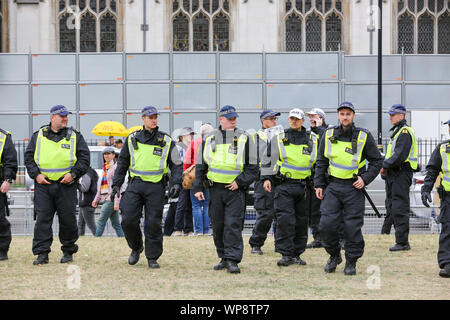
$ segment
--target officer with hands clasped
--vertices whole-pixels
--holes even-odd
[[[277,262],[277,266],[288,266],[293,264],[306,265],[306,262],[299,257],[306,250],[308,226],[308,206],[306,202],[306,190],[317,155],[318,136],[303,127],[304,119],[304,112],[296,108],[289,112],[289,124],[290,128],[274,137],[271,143],[271,152],[272,164],[271,168],[261,168],[261,179],[264,183],[265,191],[274,193],[274,203],[277,225],[275,236],[275,251],[281,254],[282,258]]]
[[[410,250],[410,245],[408,240],[409,230],[409,220],[410,204],[409,189],[412,183],[413,173],[418,167],[418,154],[417,139],[413,129],[407,123],[405,118],[406,108],[400,104],[395,104],[388,111],[391,123],[394,126],[391,128],[392,134],[380,172],[381,176],[385,181],[386,189],[386,210],[387,214],[381,232],[389,235],[392,223],[394,223],[396,244],[388,250],[392,251],[397,251]]]
[[[355,110],[351,102],[342,102],[338,108],[338,114],[339,126],[327,129],[319,145],[314,182],[317,198],[321,199],[321,218],[319,226],[322,244],[330,256],[324,270],[328,273],[335,272],[337,265],[342,262],[339,243],[338,228],[343,220],[344,232],[346,265],[344,271],[346,275],[356,275],[356,262],[364,253],[364,239],[361,231],[364,221],[365,199],[361,190],[375,179],[381,169],[382,157],[370,132],[366,129],[356,127],[353,122],[355,115]],[[328,170],[330,185],[326,186],[326,176]],[[366,160],[370,162],[366,171]]]
[[[24,160],[29,176],[35,180],[34,201],[34,211],[37,218],[34,229],[33,246],[32,250],[34,255],[39,255],[33,264],[37,265],[49,263],[48,257],[53,239],[52,226],[55,212],[57,212],[59,220],[59,238],[62,244],[63,257],[60,262],[65,263],[73,261],[72,255],[78,251],[78,247],[75,243],[78,238],[78,232],[76,216],[77,192],[77,180],[86,173],[90,165],[90,151],[81,133],[72,127],[67,127],[69,113],[65,106],[57,105],[50,109],[50,124],[41,127],[38,131],[34,133],[26,150]]]
[[[221,260],[219,264],[214,266],[214,270],[221,270],[226,269],[230,273],[241,273],[238,264],[242,260],[243,252],[243,243],[242,232],[245,215],[245,190],[256,178],[258,174],[258,165],[254,152],[248,152],[254,149],[252,138],[246,132],[236,127],[238,114],[233,106],[223,106],[219,112],[219,118],[220,126],[209,134],[206,138],[198,152],[196,168],[196,177],[192,187],[194,195],[199,201],[204,200],[203,189],[208,186],[210,193],[210,202],[209,211],[212,225],[214,242],[218,256]]]
[[[158,110],[152,106],[142,108],[143,128],[129,135],[126,139],[119,155],[117,168],[113,180],[112,200],[119,191],[129,170],[130,180],[121,200],[120,207],[122,218],[121,225],[128,244],[132,250],[128,262],[131,266],[136,264],[144,248],[140,226],[143,206],[144,208],[145,224],[144,228],[145,244],[145,254],[150,268],[160,268],[157,260],[163,253],[163,238],[161,223],[163,214],[166,178],[170,168],[171,173],[169,187],[169,197],[177,198],[181,190],[182,163],[174,142],[169,135],[159,130],[158,126]]]
[[[439,245],[438,254],[437,253],[439,267],[441,268],[439,275],[442,277],[450,278],[450,166],[450,140],[447,140],[438,145],[432,153],[426,168],[427,172],[421,191],[422,201],[425,206],[429,207],[429,202],[432,202],[431,192],[437,177],[441,175],[441,183],[438,189],[438,193],[440,198],[440,211],[439,220],[442,225],[439,241]],[[450,120],[449,120],[443,124],[448,124],[450,133]]]
[[[0,128],[0,261],[7,260],[8,258],[8,252],[12,238],[11,235],[11,226],[6,217],[9,213],[6,193],[9,191],[12,180],[15,180],[18,167],[17,154],[15,147],[13,143],[11,133]]]

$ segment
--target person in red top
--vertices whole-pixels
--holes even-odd
[[[210,220],[208,214],[208,210],[209,194],[208,189],[205,189],[204,194],[206,200],[198,200],[190,189],[190,196],[192,204],[192,211],[194,222],[194,235],[208,235],[209,233]],[[200,127],[199,137],[191,141],[186,151],[183,163],[183,171],[196,164],[197,157],[199,148],[201,149],[202,143],[205,138],[208,134],[215,129],[208,123],[204,124]]]

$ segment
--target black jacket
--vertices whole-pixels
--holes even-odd
[[[412,143],[412,138],[410,134],[407,130],[402,130],[397,140],[394,150],[391,150],[391,157],[388,159],[384,159],[382,167],[386,169],[395,169],[393,170],[399,169],[401,165],[405,162],[409,155]],[[406,120],[404,119],[389,130],[394,132],[393,133],[390,138],[392,139],[398,132],[403,126],[407,125]]]
[[[319,134],[319,138],[322,137],[323,133],[328,129],[328,125],[324,122],[323,123],[321,126],[311,127],[311,131],[317,134],[318,136]]]
[[[239,188],[246,188],[252,184],[259,174],[259,166],[256,158],[256,154],[250,154],[249,150],[256,150],[256,146],[250,146],[253,141],[250,135],[245,145],[244,166],[243,171],[236,177],[235,182],[238,184]],[[201,149],[198,150],[195,179],[192,185],[192,190],[194,194],[203,190],[203,182],[205,181],[208,170],[208,165],[204,162],[202,149],[204,150],[205,141],[203,141]],[[216,140],[216,144],[225,144],[230,143],[229,139],[234,139],[234,135],[228,133],[219,126],[219,128],[210,133],[208,136],[214,135],[222,137],[222,141]],[[242,129],[235,128],[233,132],[242,132]]]
[[[440,148],[442,144],[450,144],[450,140],[447,140],[437,146],[434,150],[431,155],[428,163],[426,167],[427,174],[424,180],[424,185],[423,185],[421,190],[424,191],[431,192],[435,183],[436,179],[441,171],[442,167],[442,158],[440,152]]]
[[[359,169],[358,175],[360,175],[366,185],[370,184],[376,177],[380,171],[383,159],[378,149],[375,141],[371,133],[367,129],[357,128],[353,125],[348,131],[343,130],[342,126],[340,125],[334,128],[334,135],[338,141],[351,142],[353,138],[357,137],[357,135],[361,129],[367,133],[367,138],[366,143],[362,151],[361,162],[365,159],[369,161],[368,170],[365,166]],[[314,177],[314,186],[317,188],[324,188],[327,184],[327,180],[326,176],[329,165],[329,159],[325,157],[324,153],[325,145],[325,135],[323,135],[319,143],[318,154],[316,164],[316,169]]]
[[[84,191],[80,185],[81,184],[78,184],[78,188],[80,192],[79,201],[79,206],[82,207],[91,207],[97,192],[98,179],[99,179],[97,172],[93,169],[89,168],[87,172],[83,177],[83,182],[85,176],[88,176],[89,178],[90,183],[88,188],[87,191],[83,192]]]
[[[124,183],[125,177],[130,166],[130,156],[128,144],[129,136],[125,140],[119,156],[117,166],[113,180],[113,187],[118,186],[120,187]],[[171,173],[170,176],[170,186],[177,184],[181,184],[182,174],[183,169],[181,160],[178,151],[175,146],[175,143],[172,141],[169,148],[169,154],[167,163]],[[135,135],[137,141],[143,144],[152,145],[158,145],[158,138],[161,139],[167,134],[161,131],[160,132],[157,126],[156,129],[150,132],[150,131],[143,129],[136,132]]]
[[[56,133],[51,130],[49,125],[41,127],[42,128],[47,127],[48,131],[47,138],[55,142],[58,142],[63,139],[67,137],[69,129],[73,130],[76,135],[76,154],[77,160],[74,166],[71,170],[71,174],[76,180],[86,173],[90,165],[90,151],[83,137],[80,132],[73,128],[63,128]],[[37,165],[34,160],[34,156],[36,145],[38,131],[33,133],[33,134],[25,152],[24,159],[25,164],[29,176],[34,179],[41,173]]]
[[[1,157],[1,163],[3,166],[3,171],[0,175],[0,181],[7,180],[16,180],[16,175],[18,168],[17,153],[10,134],[6,131],[0,129],[0,131],[6,135],[5,143]]]

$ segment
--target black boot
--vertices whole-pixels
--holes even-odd
[[[225,260],[223,259],[219,262],[220,263],[216,265],[212,268],[215,270],[222,270],[226,268],[227,268],[227,264]]]
[[[48,253],[42,253],[40,254],[39,254],[37,258],[33,263],[33,265],[47,264],[49,261],[48,257]]]
[[[347,260],[346,263],[344,271],[345,276],[346,275],[356,275],[356,260]]]
[[[0,251],[0,261],[8,260],[8,256],[6,251]]]
[[[398,243],[396,244],[388,250],[392,252],[399,251],[407,251],[411,249],[409,243],[403,244],[398,244]]]
[[[140,249],[136,250],[132,250],[132,251],[129,258],[128,263],[131,265],[135,265],[139,260],[141,252],[142,254],[143,248],[142,246]]]
[[[327,273],[331,273],[335,272],[337,265],[339,265],[342,261],[341,254],[339,253],[338,255],[334,256],[330,256],[330,257],[324,269],[325,272]]]
[[[256,247],[252,247],[251,253],[254,254],[264,255],[263,254],[263,253],[260,247],[254,246]]]
[[[64,252],[62,257],[60,261],[60,263],[65,263],[72,262],[73,260],[72,254],[70,253]]]
[[[322,243],[321,243],[320,239],[314,239],[312,242],[306,245],[306,249],[316,248],[320,248],[322,247]]]
[[[298,257],[294,257],[294,263],[300,265],[305,265],[307,264],[306,261],[302,260],[299,255]]]
[[[439,273],[439,276],[447,278],[450,278],[450,263],[448,263],[444,266],[445,267],[441,269]]]
[[[152,259],[148,259],[148,266],[151,268],[155,269],[160,268],[160,266],[157,262],[157,261]]]
[[[282,256],[282,257],[277,263],[278,266],[288,266],[296,263],[294,258],[290,256]]]
[[[230,273],[240,273],[240,269],[235,261],[231,260],[227,260],[227,272]]]

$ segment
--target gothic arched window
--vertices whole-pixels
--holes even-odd
[[[402,52],[411,54],[415,53],[422,54],[450,54],[450,48],[449,40],[450,34],[450,1],[446,0],[397,0],[397,5],[394,7],[398,10],[396,14],[397,20],[397,54]]]
[[[172,0],[171,4],[169,8],[172,8],[171,20],[172,42],[171,48],[175,51],[230,51],[230,0]]]
[[[342,5],[340,0],[284,0],[285,17],[284,18],[284,33],[285,41],[284,49],[287,51],[336,51],[342,48],[343,36],[343,29],[344,17],[342,11]]]
[[[117,11],[124,0],[57,0],[58,13],[57,17],[58,27],[59,52],[112,52],[121,51],[122,45],[118,43],[120,28],[120,16]]]

